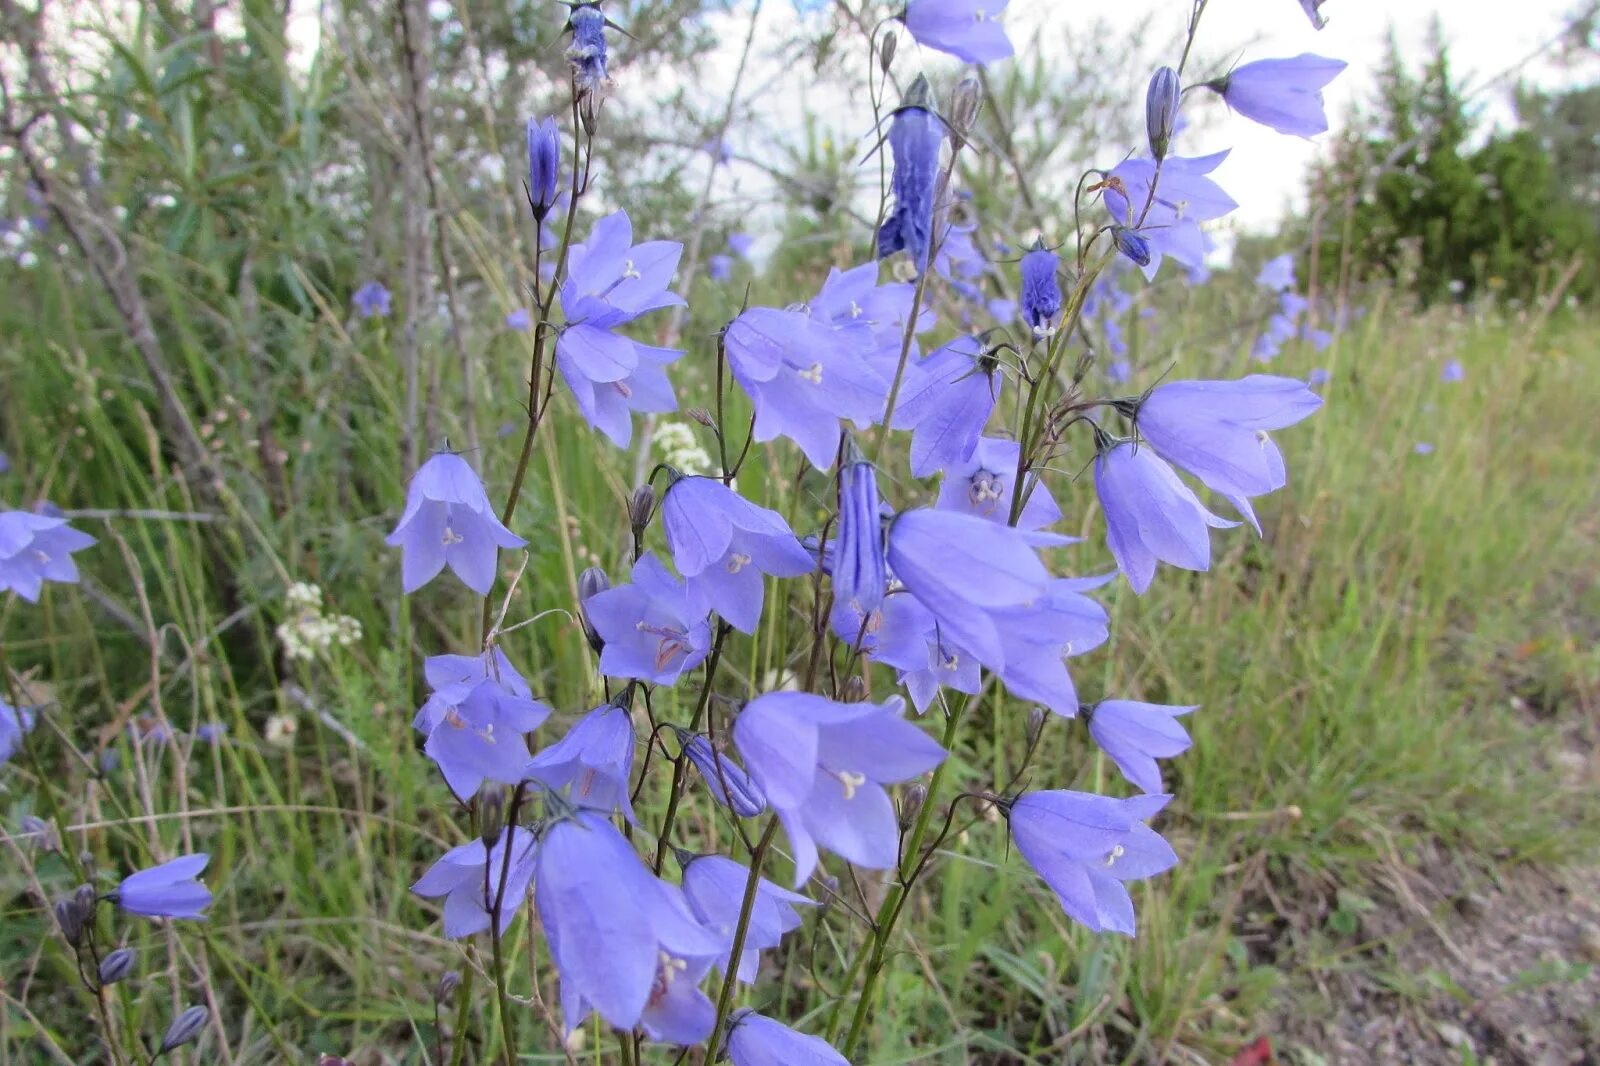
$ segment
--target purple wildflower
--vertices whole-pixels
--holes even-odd
[[[227,737],[228,727],[225,723],[209,722],[199,726],[195,733],[196,740],[214,747],[218,746]]]
[[[1326,0],[1299,0],[1300,6],[1316,30],[1322,30],[1326,24],[1326,18],[1320,13],[1320,8]]]
[[[751,256],[755,240],[754,235],[744,232],[729,233],[727,240],[727,246],[732,253],[740,259],[749,260]]]
[[[499,548],[520,548],[526,541],[512,533],[498,518],[476,473],[460,455],[441,451],[427,460],[411,479],[402,516],[385,543],[402,548],[403,591],[410,593],[429,582],[448,565],[469,589],[487,596],[494,582]]]
[[[1058,280],[1059,258],[1056,253],[1045,248],[1041,241],[1020,260],[1021,290],[1021,306],[1024,319],[1032,329],[1035,336],[1045,337],[1053,334],[1057,324],[1055,319],[1061,308],[1062,296]]]
[[[1105,513],[1107,545],[1137,594],[1148,589],[1159,561],[1186,569],[1205,572],[1210,566],[1209,528],[1227,528],[1236,525],[1211,513],[1151,446],[1120,442],[1100,452],[1095,461],[1095,487]]]
[[[1414,453],[1418,455],[1431,455],[1435,450],[1435,445],[1429,442],[1423,441],[1417,441],[1413,448]]]
[[[1314,368],[1308,373],[1307,384],[1314,388],[1323,386],[1327,384],[1331,381],[1331,372],[1324,368]]]
[[[662,526],[675,563],[691,590],[730,624],[744,633],[753,633],[759,624],[764,601],[764,574],[792,578],[812,571],[814,563],[779,513],[751,503],[716,478],[687,476],[676,479],[665,491],[661,507]]]
[[[1292,290],[1296,283],[1295,258],[1293,253],[1285,253],[1266,262],[1255,279],[1257,284],[1276,293]]]
[[[425,676],[434,692],[414,716],[413,726],[427,737],[423,751],[434,760],[452,791],[463,803],[476,793],[486,779],[510,785],[520,783],[529,754],[525,736],[539,727],[551,712],[549,707],[533,699],[524,679],[515,670],[498,647],[493,657],[448,655],[431,657],[425,661]]]
[[[977,446],[969,460],[946,467],[934,508],[969,514],[1005,525],[1009,520],[1020,448],[1016,441],[981,436]],[[1027,531],[1042,529],[1059,521],[1063,515],[1045,483],[1041,480],[1034,484],[1016,524],[1017,529]]]
[[[1150,265],[1153,253],[1149,240],[1137,230],[1119,225],[1114,225],[1111,230],[1114,243],[1118,251],[1132,262],[1141,267],[1146,267]]]
[[[554,205],[559,195],[560,145],[560,133],[554,118],[546,118],[541,123],[531,118],[526,122],[526,136],[529,170],[527,189],[528,202],[535,219],[541,223]]]
[[[154,867],[137,872],[125,878],[110,897],[126,912],[149,917],[163,917],[175,919],[200,919],[213,900],[211,892],[197,880],[209,862],[209,856],[204,853],[180,857]]]
[[[942,687],[970,694],[978,693],[981,683],[981,665],[976,658],[949,640],[930,611],[916,598],[903,590],[884,599],[876,627],[870,627],[873,644],[868,657],[897,669],[899,683],[905,686],[918,713],[924,713]],[[855,640],[853,632],[847,639]]]
[[[1465,377],[1465,371],[1462,363],[1456,359],[1450,359],[1443,365],[1440,375],[1440,381],[1448,383],[1461,382]]]
[[[714,799],[741,817],[754,817],[766,810],[766,800],[761,790],[743,769],[724,755],[716,751],[705,737],[674,726],[682,749],[682,754],[698,769]]]
[[[846,440],[844,463],[839,476],[839,519],[838,536],[830,567],[836,598],[865,613],[873,611],[882,601],[887,582],[883,534],[875,469],[860,453],[853,440]]]
[[[1014,54],[1013,46],[999,20],[1009,0],[911,0],[906,6],[903,18],[907,30],[919,44],[954,56],[966,62],[984,65],[1008,58]]]
[[[1172,706],[1120,700],[1105,700],[1095,705],[1088,714],[1089,731],[1096,743],[1116,764],[1125,777],[1143,792],[1153,794],[1162,793],[1161,773],[1156,759],[1177,756],[1190,748],[1191,738],[1176,718],[1196,710],[1196,706]]]
[[[1278,490],[1288,482],[1282,455],[1268,431],[1286,428],[1310,416],[1322,405],[1323,399],[1298,379],[1265,375],[1251,375],[1235,381],[1172,381],[1156,387],[1139,405],[1135,420],[1142,438],[1163,458],[1188,471],[1212,490],[1226,496],[1259,533],[1259,526],[1247,499]]]
[[[567,27],[571,34],[571,42],[565,55],[571,65],[573,81],[580,92],[591,92],[604,88],[608,82],[607,64],[606,19],[597,2],[574,3],[569,12]]]
[[[1143,240],[1151,255],[1148,264],[1142,262],[1119,244],[1119,251],[1143,268],[1146,278],[1154,278],[1164,257],[1172,257],[1186,267],[1202,267],[1209,245],[1200,224],[1226,215],[1237,207],[1237,203],[1208,176],[1229,154],[1225,151],[1202,157],[1168,156],[1162,164],[1157,182],[1155,160],[1141,158],[1127,159],[1111,171],[1126,193],[1113,186],[1106,187],[1102,196],[1115,224],[1139,227],[1135,236]],[[1153,181],[1157,192],[1151,200],[1151,189]],[[1135,240],[1133,251],[1143,250]]]
[[[386,317],[391,313],[392,298],[388,289],[378,281],[374,280],[364,284],[356,290],[352,297],[352,302],[357,312],[363,318]]]
[[[930,108],[931,92],[925,78],[919,75],[892,118],[888,141],[893,157],[891,190],[894,202],[877,234],[877,258],[882,259],[902,250],[907,251],[918,274],[927,266],[932,239],[934,203],[939,172],[939,156],[945,133],[942,121]]]
[[[723,282],[728,280],[732,277],[733,261],[732,257],[724,254],[717,254],[709,257],[707,264],[708,275],[713,281]]]
[[[0,591],[10,591],[30,602],[37,602],[45,582],[77,584],[80,575],[71,554],[96,544],[95,538],[69,526],[66,519],[22,511],[0,511]]]
[[[0,765],[9,760],[21,746],[24,735],[32,729],[34,724],[34,714],[27,708],[16,708],[0,699]]]
[[[743,898],[749,875],[748,868],[728,858],[708,854],[687,859],[683,866],[682,886],[691,910],[703,925],[725,939],[726,946],[716,962],[717,968],[726,973],[732,939],[742,910]],[[759,881],[736,974],[740,982],[755,983],[760,951],[778,947],[784,935],[800,926],[802,919],[795,907],[817,905],[810,898],[786,890],[761,877]]]
[[[517,332],[528,332],[532,327],[532,320],[530,311],[525,308],[517,308],[508,313],[503,321],[507,328]]]
[[[727,1041],[727,1051],[733,1066],[850,1066],[849,1062],[830,1045],[821,1038],[800,1033],[776,1021],[746,1008],[734,1013],[730,1020]]]
[[[1136,916],[1124,882],[1149,878],[1174,866],[1178,858],[1163,838],[1144,823],[1172,799],[1166,795],[1149,795],[1120,799],[1074,791],[1058,790],[1025,793],[1010,804],[1007,815],[1018,851],[1052,889],[1066,914],[1095,932],[1110,931],[1134,936]]]
[[[837,326],[800,311],[755,307],[742,312],[725,330],[724,341],[733,376],[750,397],[755,410],[754,439],[761,443],[783,435],[795,441],[818,470],[831,468],[839,445],[839,419],[867,425],[881,417],[888,384],[872,366],[877,344],[870,329],[856,326]]]
[[[708,654],[711,638],[708,608],[701,596],[673,577],[653,554],[646,551],[633,566],[631,583],[616,586],[597,593],[584,601],[584,609],[603,644],[600,660],[601,673],[614,677],[634,678],[655,684],[674,685],[681,674],[697,666]]]
[[[734,722],[733,737],[749,771],[761,787],[789,837],[795,860],[795,887],[805,882],[817,865],[819,844],[860,867],[890,869],[898,859],[898,833],[894,808],[882,785],[908,780],[936,767],[948,753],[917,727],[903,719],[904,702],[896,697],[884,703],[839,703],[814,694],[782,691],[763,694],[750,702]]]
[[[1039,703],[1060,717],[1074,717],[1079,708],[1077,690],[1064,660],[1096,648],[1109,637],[1108,616],[1101,605],[1083,594],[1083,590],[1103,585],[1114,574],[1101,577],[1053,579],[1039,598],[1025,604],[991,611],[989,617],[1002,639],[1004,658],[1001,664],[988,663],[1016,698]]]
[[[425,898],[444,897],[443,924],[445,937],[457,940],[490,929],[494,904],[500,905],[498,932],[506,932],[528,893],[534,870],[536,841],[532,832],[516,825],[501,835],[491,848],[480,838],[452,849],[435,862],[411,888],[412,893]],[[503,879],[504,897],[500,895]]]
[[[982,432],[1001,394],[1004,379],[998,372],[997,359],[979,338],[960,336],[909,368],[892,421],[893,428],[913,430],[910,452],[912,474],[922,477],[972,458]]]
[[[629,822],[636,822],[629,795],[630,779],[634,753],[634,729],[629,707],[632,689],[626,689],[617,699],[595,708],[577,721],[559,741],[541,751],[525,764],[525,775],[553,792],[567,791],[570,802],[584,808],[607,812],[619,810]]]
[[[1259,60],[1239,67],[1223,78],[1207,83],[1207,87],[1220,94],[1231,109],[1246,118],[1285,134],[1309,137],[1328,131],[1328,124],[1321,90],[1348,66],[1344,61],[1306,54],[1290,58]]]
[[[694,986],[693,972],[726,952],[720,940],[696,921],[680,891],[653,876],[621,833],[602,814],[583,810],[557,818],[544,829],[535,857],[535,903],[560,977],[563,1014],[570,1030],[593,1008],[613,1027],[631,1032],[651,1005],[666,1008],[655,1020],[659,1033],[670,1024],[679,1005],[673,986],[682,981],[678,996]]]
[[[662,412],[676,409],[676,399],[663,368],[683,355],[681,351],[650,346],[615,333],[615,329],[651,311],[684,304],[681,296],[668,290],[683,249],[678,242],[654,241],[633,245],[631,221],[620,209],[596,223],[589,240],[570,249],[568,274],[559,293],[566,322],[556,342],[557,365],[585,419],[621,448],[631,441],[632,411]]]

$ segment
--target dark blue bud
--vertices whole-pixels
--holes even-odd
[[[1180,100],[1180,83],[1178,74],[1172,68],[1164,66],[1156,71],[1150,81],[1147,92],[1146,109],[1147,132],[1152,156],[1158,160],[1163,159],[1167,153],[1178,115]]]
[[[176,1017],[164,1034],[157,1055],[163,1055],[172,1050],[195,1040],[205,1025],[209,1016],[206,1007],[191,1006]]]
[[[589,93],[603,87],[607,81],[607,45],[605,34],[606,19],[597,3],[584,3],[573,7],[569,15],[568,26],[572,40],[565,56],[571,64],[574,83],[581,92]]]
[[[880,500],[874,468],[861,454],[852,440],[847,438],[839,478],[839,530],[831,574],[837,599],[868,616],[880,606],[887,586],[887,572],[882,524],[880,518]]]
[[[106,955],[101,961],[98,968],[98,978],[100,986],[108,986],[123,980],[131,973],[135,959],[135,952],[129,948],[119,948]]]
[[[726,757],[715,751],[705,737],[679,729],[678,735],[684,754],[699,770],[715,800],[742,817],[755,817],[767,808],[766,796],[745,771]]]
[[[1022,257],[1020,264],[1021,282],[1021,306],[1025,320],[1037,335],[1043,336],[1053,332],[1055,317],[1060,311],[1062,299],[1058,278],[1059,257],[1040,243]]]
[[[560,155],[560,134],[554,118],[546,118],[541,123],[529,118],[526,124],[526,131],[529,171],[527,191],[529,204],[536,220],[542,221],[556,201],[558,194]]]
[[[1112,235],[1117,248],[1121,253],[1140,267],[1148,266],[1151,260],[1151,252],[1149,241],[1136,231],[1127,227],[1117,225],[1112,227]]]

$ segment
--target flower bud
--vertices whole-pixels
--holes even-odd
[[[715,422],[710,412],[701,406],[688,409],[687,413],[694,421],[708,428],[715,428]]]
[[[579,109],[580,122],[587,137],[593,138],[598,125],[598,112],[600,104],[597,94],[587,92],[580,102]]]
[[[879,46],[879,62],[881,71],[886,74],[890,71],[897,49],[898,35],[891,30],[885,34]]]
[[[53,908],[57,923],[65,939],[75,948],[81,944],[82,938],[84,916],[70,896],[56,901]]]
[[[454,996],[461,982],[461,974],[454,970],[447,970],[439,979],[433,993],[435,1002],[441,1005],[447,1004]]]
[[[1164,66],[1156,70],[1149,83],[1146,102],[1147,133],[1152,156],[1158,161],[1164,158],[1167,153],[1175,126],[1180,104],[1180,83],[1178,75],[1172,68]]]
[[[157,1053],[158,1057],[195,1040],[205,1025],[209,1017],[207,1009],[201,1006],[191,1006],[176,1017],[164,1034]]]
[[[1118,251],[1140,267],[1148,266],[1151,261],[1152,255],[1148,240],[1136,231],[1130,228],[1118,225],[1111,228],[1112,236]]]
[[[927,798],[927,787],[920,783],[915,783],[905,790],[901,800],[899,816],[899,826],[902,832],[909,830],[915,823]]]
[[[44,851],[59,851],[59,844],[53,824],[35,815],[26,815],[20,821],[21,835],[33,842],[35,846]]]
[[[542,222],[553,206],[558,195],[560,156],[560,135],[555,120],[550,117],[539,123],[530,118],[526,124],[526,133],[529,171],[527,193],[529,205],[536,220]]]
[[[119,948],[109,953],[101,960],[98,970],[98,978],[100,986],[108,986],[124,980],[132,971],[136,956],[132,948]]]
[[[631,496],[628,505],[628,512],[631,530],[636,538],[641,538],[650,520],[655,505],[655,492],[651,484],[647,483],[638,487]]]
[[[486,781],[480,786],[476,799],[476,806],[479,818],[479,828],[480,836],[486,847],[492,848],[499,840],[505,827],[506,815],[505,789],[499,784],[494,782]]]
[[[1027,745],[1030,749],[1038,743],[1046,721],[1046,713],[1044,708],[1036,706],[1029,713],[1026,736],[1027,740]]]
[[[981,84],[975,78],[965,78],[958,84],[952,94],[950,123],[955,132],[963,137],[970,133],[978,114],[982,98]]]
[[[840,701],[848,703],[863,702],[869,698],[866,683],[862,677],[853,675],[847,679],[839,695]]]
[[[587,600],[611,587],[609,580],[604,570],[598,567],[589,567],[578,578],[579,610],[579,617],[586,639],[591,647],[597,654],[603,650],[604,642],[592,624],[585,606]]]

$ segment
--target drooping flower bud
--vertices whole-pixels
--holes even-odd
[[[1061,308],[1062,298],[1058,277],[1059,259],[1056,253],[1045,248],[1042,240],[1020,260],[1021,287],[1020,300],[1023,316],[1036,337],[1046,337],[1055,333],[1055,319]]]
[[[1171,67],[1163,66],[1153,74],[1147,90],[1146,111],[1147,134],[1152,155],[1157,161],[1163,159],[1167,153],[1175,126],[1180,104],[1180,82],[1178,74]]]
[[[443,1005],[447,1004],[453,997],[461,982],[461,974],[454,970],[447,970],[440,978],[435,987],[433,994],[436,1003]]]
[[[22,818],[20,824],[21,836],[34,844],[40,851],[59,851],[59,844],[54,825],[36,815],[27,815]]]
[[[65,939],[75,948],[81,944],[85,916],[72,896],[56,900],[53,910],[57,923]]]
[[[867,616],[881,604],[887,583],[883,536],[875,469],[863,456],[852,439],[846,438],[839,480],[839,538],[833,558],[832,575],[836,597]]]
[[[205,1025],[209,1017],[207,1009],[201,1006],[191,1006],[176,1017],[163,1036],[157,1055],[163,1055],[196,1039]]]
[[[479,818],[479,834],[485,845],[491,848],[497,843],[505,828],[506,814],[505,789],[497,783],[486,780],[479,789],[476,799],[476,806]]]
[[[839,695],[840,702],[857,703],[866,701],[870,695],[865,681],[860,675],[852,675],[846,681]]]
[[[1030,749],[1038,743],[1047,718],[1046,709],[1036,706],[1029,713],[1026,736],[1027,740],[1027,745]]]
[[[879,62],[881,71],[886,75],[891,68],[897,49],[898,36],[892,31],[887,31],[884,36],[879,46]]]
[[[969,77],[959,82],[952,94],[951,107],[951,125],[958,134],[964,137],[971,132],[981,105],[982,97],[982,89],[980,83],[974,78]]]
[[[933,227],[933,210],[938,199],[936,187],[941,173],[939,159],[945,131],[943,123],[932,109],[932,91],[924,77],[920,75],[902,99],[902,105],[894,114],[887,139],[893,159],[891,186],[894,203],[877,234],[877,255],[881,260],[900,250],[908,251],[916,272],[920,273],[927,263]]]
[[[714,749],[704,736],[679,729],[677,733],[684,755],[701,773],[714,799],[742,817],[754,817],[766,810],[767,802],[763,792],[738,765]]]
[[[1117,225],[1112,227],[1112,235],[1118,251],[1140,267],[1148,266],[1151,261],[1151,252],[1149,241],[1138,232],[1128,227]]]
[[[542,222],[553,206],[558,196],[560,153],[560,134],[554,118],[546,118],[541,123],[529,118],[526,127],[529,170],[527,193],[529,205],[536,220]]]
[[[579,603],[578,607],[580,622],[589,645],[597,654],[603,651],[605,642],[593,625],[585,605],[588,599],[610,588],[611,584],[604,570],[598,567],[590,567],[579,576],[578,585]]]
[[[636,539],[641,537],[651,518],[655,502],[655,492],[651,484],[647,483],[638,487],[631,496],[628,505],[628,512],[631,529]]]
[[[902,797],[899,813],[899,826],[902,831],[908,831],[916,822],[927,797],[927,789],[925,785],[918,783],[908,787]]]
[[[101,986],[108,986],[124,980],[132,971],[136,956],[132,948],[119,948],[109,953],[102,959],[98,968],[98,981]]]

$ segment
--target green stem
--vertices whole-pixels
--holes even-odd
[[[877,980],[883,968],[888,944],[914,879],[921,870],[920,853],[949,761],[948,757],[934,772],[928,786],[928,791],[901,859],[899,882],[890,888],[878,910],[861,990],[849,1032],[841,1051],[846,1059],[852,1058],[863,1034]],[[949,715],[942,739],[943,746],[949,751],[954,741],[961,715],[965,708],[964,704]]]
[[[718,999],[715,1023],[707,1046],[706,1063],[716,1062],[723,1036],[723,1029],[731,1006],[741,958],[761,878],[761,872],[765,856],[778,828],[778,820],[775,814],[768,816],[764,830],[752,854],[739,917],[735,930]]]
[[[663,867],[678,809],[688,760],[685,752],[681,751],[674,761],[667,807],[658,836],[657,847],[652,866],[658,877]],[[720,620],[707,663],[705,678],[696,707],[688,727],[690,733],[698,730],[707,710],[715,676],[721,657],[723,644],[731,627]]]
[[[458,1001],[451,1061],[451,1066],[463,1066],[466,1047],[466,1030],[471,1001],[472,988],[475,977],[474,967],[467,966],[462,969],[462,982],[457,992]]]

